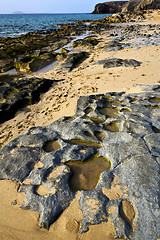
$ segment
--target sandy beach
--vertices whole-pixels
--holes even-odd
[[[160,46],[150,45],[147,46],[138,39],[131,39],[127,41],[123,40],[125,44],[132,43],[133,48],[126,48],[116,51],[104,51],[104,46],[114,38],[110,34],[110,30],[97,34],[92,35],[100,42],[92,49],[82,48],[90,53],[88,58],[76,68],[71,71],[67,71],[57,70],[61,62],[57,63],[54,68],[46,72],[40,73],[34,73],[31,77],[42,78],[54,80],[53,86],[45,93],[41,95],[41,99],[38,103],[28,106],[15,114],[17,115],[10,120],[5,122],[0,125],[0,141],[1,147],[17,137],[31,127],[40,126],[46,126],[58,119],[64,116],[71,116],[75,113],[77,101],[80,96],[99,94],[103,94],[109,92],[117,92],[124,91],[128,93],[138,93],[143,91],[143,85],[153,85],[160,84]],[[78,233],[80,224],[83,217],[78,203],[79,197],[79,190],[76,197],[67,209],[63,212],[55,223],[51,226],[49,231],[38,228],[39,212],[21,209],[19,206],[25,201],[25,193],[18,193],[19,184],[8,180],[0,180],[0,187],[1,194],[0,205],[0,240],[28,240],[32,239],[59,240],[113,240],[115,231],[109,216],[108,221],[97,225],[90,226],[88,232],[82,234]],[[160,11],[153,11],[146,14],[146,19],[142,22],[123,23],[122,26],[129,25],[127,26],[142,25],[139,33],[146,34],[151,34],[157,31],[157,34],[160,34],[160,27],[156,27],[160,24]],[[103,64],[94,64],[95,62],[110,58],[133,59],[142,63],[137,67],[125,67],[123,66],[111,68],[103,68]],[[110,191],[106,193],[111,199],[118,199],[122,194],[118,179],[117,177]],[[115,30],[120,35],[121,28]],[[139,40],[139,46],[133,43]],[[115,211],[111,207],[110,212]],[[152,25],[151,29],[148,25]],[[16,199],[17,204],[14,204]]]

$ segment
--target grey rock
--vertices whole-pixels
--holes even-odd
[[[92,37],[87,37],[83,39],[79,39],[73,42],[73,46],[74,48],[79,47],[83,47],[92,48],[97,45],[99,41],[95,38],[91,36]]]
[[[102,60],[95,62],[94,65],[99,64],[103,64],[103,67],[106,68],[121,67],[119,66],[130,67],[136,67],[141,65],[141,62],[138,61],[133,59],[127,59],[113,58],[109,58],[111,59]]]
[[[26,193],[26,201],[21,207],[34,210],[40,212],[39,226],[48,229],[50,226],[69,205],[75,196],[78,189],[80,196],[79,204],[83,215],[83,219],[79,231],[81,233],[87,231],[90,225],[99,224],[107,221],[109,215],[115,228],[115,237],[120,238],[138,240],[136,239],[155,240],[160,238],[159,207],[159,173],[160,151],[159,145],[160,131],[159,121],[160,113],[160,95],[159,93],[160,85],[155,86],[145,86],[143,92],[138,94],[126,94],[123,92],[118,93],[112,92],[101,95],[88,96],[79,98],[75,115],[72,117],[64,117],[54,122],[46,127],[38,127],[32,128],[8,144],[0,150],[0,179],[8,179],[19,182],[21,185],[18,191]],[[96,182],[95,187],[89,190],[89,177],[92,173],[91,165],[87,171],[81,175],[82,182],[87,183],[88,191],[82,187],[76,189],[71,185],[73,174],[73,170],[70,164],[79,164],[81,161],[81,166],[92,160],[95,156],[111,166],[100,171],[97,179],[94,174],[92,180]],[[120,189],[122,194],[117,195],[113,198],[109,197],[108,193],[118,177]],[[132,219],[126,214],[123,203],[126,202],[132,211]],[[108,209],[113,206],[116,211],[111,213]],[[76,175],[78,180],[79,173],[77,171]]]
[[[111,42],[107,44],[104,46],[104,50],[108,52],[109,51],[117,51],[123,49],[122,43],[116,42],[118,41],[115,41]]]

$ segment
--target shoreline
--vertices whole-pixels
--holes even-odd
[[[0,34],[0,38],[16,38],[30,33],[33,34],[36,32],[38,33],[39,32],[53,31],[57,29],[59,29],[59,25],[64,24],[76,24],[79,22],[91,22],[95,20],[100,20],[104,17],[112,14],[98,14],[98,17],[91,17],[94,14],[88,13],[56,13],[58,14],[50,13],[52,14],[42,13],[36,14],[32,13],[34,14],[0,14],[3,17],[7,16],[9,17],[16,16],[17,18],[21,17],[23,21],[24,20],[23,17],[26,18],[32,16],[36,17],[41,16],[41,17],[46,16],[51,16],[49,17],[56,16],[75,16],[73,17],[86,15],[89,16],[88,19],[84,17],[82,19],[78,17],[77,21],[73,18],[72,20],[67,20],[67,18],[65,23],[65,20],[58,19],[54,19],[52,20],[54,24],[54,20],[55,20],[55,24],[51,25],[49,29],[48,25],[51,23],[49,21],[47,26],[46,24],[45,26],[46,22],[47,21],[43,21],[43,24],[41,23],[43,26],[42,25],[40,29],[38,25],[36,25],[36,28],[31,30],[28,28],[23,32],[16,32],[18,31],[20,31],[21,27],[18,22],[14,33],[8,33],[8,31],[4,32],[3,31],[4,36]],[[32,28],[31,24],[30,27],[31,28]],[[95,15],[97,16],[97,14]],[[18,19],[16,20],[18,21]],[[1,24],[1,20],[0,22]],[[37,20],[38,22],[38,19]],[[3,21],[2,22],[3,24]]]
[[[149,44],[153,41],[156,43],[156,35],[155,30],[160,35],[160,15],[159,11],[152,11],[144,22],[121,23],[113,27],[100,32],[94,32],[92,37],[99,42],[94,46],[90,45],[89,48],[82,42],[75,48],[73,52],[67,53],[67,57],[74,52],[84,51],[89,53],[88,57],[70,71],[66,71],[58,69],[67,59],[60,60],[54,68],[42,73],[33,73],[29,78],[49,79],[54,81],[54,85],[45,93],[41,94],[40,101],[32,105],[27,106],[16,113],[15,117],[1,124],[0,129],[1,134],[0,139],[1,147],[32,127],[41,126],[47,126],[62,117],[74,115],[79,97],[92,95],[103,94],[109,92],[141,93],[146,85],[160,85],[159,70],[160,64],[159,60],[160,52],[160,43],[156,45]],[[114,236],[115,230],[109,217],[107,222],[95,225],[89,227],[89,231],[83,234],[78,233],[79,224],[82,220],[82,214],[78,202],[80,197],[78,191],[75,198],[54,224],[51,226],[49,231],[43,229],[39,229],[38,225],[39,213],[35,211],[19,209],[19,207],[25,199],[24,193],[17,193],[18,184],[8,180],[2,180],[0,183],[0,188],[3,195],[0,202],[2,213],[0,219],[0,235],[2,235],[2,240],[16,240],[20,239],[29,240],[32,238],[37,239],[56,240],[63,240],[64,236],[69,240],[91,240],[95,238],[98,240],[115,240]],[[109,68],[104,68],[103,64],[94,64],[100,61],[114,58],[119,59],[134,59],[140,63],[140,66],[134,67],[116,66]],[[110,194],[114,197],[121,194],[118,177],[112,187]],[[18,205],[13,205],[15,199],[17,199]],[[115,211],[111,207],[110,212]]]

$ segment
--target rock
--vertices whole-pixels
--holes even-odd
[[[52,63],[56,60],[56,55],[58,54],[52,53],[45,53],[45,54],[38,56],[34,58],[27,56],[26,58],[26,56],[20,59],[22,60],[18,61],[17,61],[15,65],[17,72],[25,74],[27,74],[35,72],[47,66]]]
[[[91,37],[85,37],[87,38],[77,40],[73,42],[73,48],[79,47],[83,47],[92,48],[97,45],[99,41],[95,38]]]
[[[32,78],[28,79],[26,78],[15,78],[15,75],[4,75],[3,77],[3,81],[1,81],[2,76],[1,78],[0,76],[0,123],[2,123],[14,117],[15,113],[19,110],[27,105],[33,104],[38,101],[39,101],[40,94],[46,92],[52,86],[53,82],[52,80],[44,79]]]
[[[33,33],[29,33],[24,35],[13,38],[7,37],[9,38],[0,38],[0,73],[2,73],[15,68],[15,64],[17,69],[17,70],[23,73],[30,72],[30,67],[35,71],[53,62],[55,58],[55,54],[54,51],[62,47],[71,41],[72,38],[70,37],[72,30],[77,27],[73,26],[70,30],[68,29],[58,29],[58,31],[54,30],[46,31],[38,31]]]
[[[10,82],[10,81],[15,80],[19,80],[17,79],[21,78],[25,76],[21,74],[0,74],[0,86],[2,86],[4,82],[5,83]]]
[[[35,127],[30,129],[9,143],[0,150],[0,179],[9,179],[20,183],[19,192],[25,192],[26,200],[21,207],[25,209],[31,209],[40,212],[39,226],[48,229],[51,225],[69,205],[75,197],[77,189],[80,195],[79,205],[83,215],[83,219],[79,231],[82,233],[88,230],[88,226],[103,222],[107,222],[108,215],[110,217],[115,229],[115,238],[128,239],[146,239],[144,240],[156,239],[160,238],[159,208],[158,202],[159,190],[159,168],[160,150],[159,146],[160,114],[160,97],[159,95],[160,85],[155,86],[146,86],[141,93],[135,94],[129,94],[112,92],[104,94],[81,97],[79,98],[75,115],[72,117],[64,117],[54,122],[46,127]],[[95,186],[91,185],[90,178],[95,182]],[[76,166],[82,168],[81,174]]]
[[[122,11],[123,12],[128,12],[126,11],[134,12],[143,10],[152,9],[160,9],[160,4],[159,0],[131,0],[128,2],[124,5],[123,4]]]
[[[70,51],[68,49],[64,48],[62,48],[61,51],[61,53],[68,53]]]
[[[139,13],[133,12],[122,12],[120,13],[112,14],[111,16],[107,16],[103,21],[107,23],[114,23],[127,22],[140,21],[144,20],[144,17],[142,12],[137,12]]]
[[[141,65],[141,62],[138,61],[133,59],[126,59],[114,58],[110,58],[112,59],[101,60],[94,63],[93,65],[99,64],[103,64],[103,67],[106,68],[121,67],[119,66],[130,67],[136,67]]]
[[[67,58],[68,54],[66,53],[58,53],[56,57],[57,61],[63,61]]]
[[[76,52],[75,54],[75,52],[68,54],[68,56],[64,62],[65,63],[62,63],[60,67],[59,66],[57,70],[68,71],[70,71],[76,67],[88,57],[90,55],[86,52],[82,51],[80,52]]]
[[[13,60],[8,58],[3,58],[5,59],[0,59],[0,73],[3,73],[8,71],[14,68],[14,64]]]
[[[136,6],[140,4],[142,1],[143,0],[131,0],[127,2],[122,8],[122,12],[129,12],[127,11],[132,12],[133,12]]]
[[[110,2],[100,3],[96,5],[94,11],[93,10],[92,14],[107,14],[107,13],[109,14],[114,13],[121,12],[122,6],[128,1],[112,1]]]
[[[123,44],[120,43],[116,41],[111,41],[113,42],[110,42],[104,46],[104,50],[109,51],[116,51],[124,49],[123,48]]]

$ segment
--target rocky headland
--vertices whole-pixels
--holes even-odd
[[[160,9],[160,1],[158,0],[130,0],[128,1],[115,1],[100,3],[96,5],[94,11],[91,13],[96,14],[111,14],[121,12],[134,12],[146,10],[153,9]]]
[[[110,2],[106,2],[97,4],[95,7],[94,12],[93,10],[92,14],[111,14],[121,12],[122,8],[125,3],[127,3],[127,1],[112,1]]]
[[[159,76],[160,30],[160,12],[158,10],[138,13],[119,13],[95,22],[80,22],[76,24],[62,24],[58,30],[52,31],[41,31],[14,38],[1,38],[0,112],[0,142],[1,146],[0,155],[0,189],[1,193],[0,206],[0,239],[5,240],[31,239],[48,240],[94,240],[128,240],[133,239],[158,240],[160,236],[159,215],[159,177],[160,151],[159,147],[160,135],[160,80]],[[53,62],[56,62],[52,69],[41,72],[35,72]],[[13,74],[5,73],[13,68],[17,71]],[[77,39],[76,35],[83,35],[81,39]]]
[[[135,11],[140,11],[152,9],[160,9],[160,1],[158,0],[130,0],[129,2],[125,4],[122,8],[122,11],[126,12],[128,11],[133,12],[133,11],[137,12]]]

